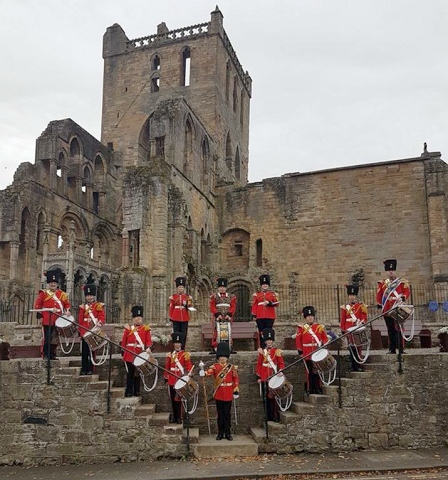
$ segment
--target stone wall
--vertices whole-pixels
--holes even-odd
[[[398,373],[397,356],[375,355],[370,358],[364,373],[348,373],[345,358],[341,359],[341,390],[337,384],[324,388],[324,396],[311,396],[304,402],[304,372],[302,364],[294,364],[285,374],[294,387],[292,408],[281,415],[281,423],[269,423],[269,439],[265,438],[263,423],[263,407],[255,374],[256,352],[242,351],[231,357],[231,362],[239,366],[240,397],[236,404],[238,426],[232,413],[235,434],[251,434],[259,444],[259,451],[283,453],[299,452],[350,451],[361,449],[422,448],[443,445],[447,425],[446,412],[448,405],[446,374],[448,356],[437,352],[426,355],[409,354],[404,358],[403,373]],[[137,397],[123,399],[125,371],[119,356],[115,354],[110,374],[113,382],[110,413],[107,412],[107,388],[108,366],[98,368],[99,377],[79,377],[79,359],[52,362],[51,384],[47,385],[48,379],[44,361],[34,359],[0,361],[0,390],[3,413],[0,424],[2,430],[0,464],[48,464],[151,460],[161,457],[181,457],[187,454],[185,432],[181,426],[168,424],[169,401],[166,386],[161,378],[153,392],[143,393],[141,406]],[[199,404],[195,413],[190,416],[190,432],[208,436],[207,420],[202,381],[196,376],[200,389]],[[197,365],[202,358],[208,367],[215,358],[203,352],[192,354],[192,362]],[[208,401],[212,432],[216,432],[216,415],[213,401]],[[292,365],[298,357],[294,351],[285,351],[286,365]],[[207,398],[211,397],[212,379],[206,378]],[[164,365],[165,353],[156,353],[159,364]]]

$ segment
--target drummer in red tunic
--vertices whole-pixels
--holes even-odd
[[[46,309],[52,309],[52,311],[43,311],[37,313],[37,319],[41,319],[43,334],[43,340],[41,348],[41,352],[42,358],[56,359],[56,345],[51,345],[51,338],[55,329],[55,323],[58,317],[64,315],[70,316],[70,309],[71,307],[67,293],[57,287],[60,281],[60,270],[51,270],[46,272],[46,280],[49,287],[45,290],[40,290],[34,306],[35,310]]]
[[[182,423],[182,402],[174,387],[177,381],[190,373],[193,367],[191,362],[190,353],[182,350],[181,348],[183,339],[183,335],[180,333],[173,333],[171,335],[174,348],[173,352],[167,353],[166,358],[164,376],[165,381],[168,385],[173,413],[170,422],[180,424]]]
[[[172,323],[173,329],[173,333],[183,333],[182,349],[184,350],[187,338],[188,328],[188,323],[190,319],[189,313],[189,309],[193,308],[193,298],[185,292],[186,284],[186,277],[177,277],[175,281],[177,292],[170,297],[169,312],[169,318]]]
[[[91,357],[92,353],[88,345],[83,338],[87,332],[96,327],[100,327],[105,324],[105,311],[104,304],[96,301],[97,289],[96,285],[92,284],[88,284],[83,287],[86,303],[79,306],[78,319],[78,330],[82,339],[81,346],[82,361],[81,366],[81,375],[92,375],[93,371],[93,365]]]
[[[377,306],[384,314],[384,319],[388,330],[389,348],[389,354],[395,354],[398,347],[399,353],[404,353],[404,341],[402,336],[400,327],[393,317],[387,314],[395,305],[406,301],[410,296],[410,289],[408,280],[396,276],[397,263],[396,259],[384,260],[384,268],[388,275],[387,279],[378,282],[376,296]]]
[[[367,306],[364,304],[358,301],[357,296],[360,288],[356,285],[347,285],[348,303],[341,306],[340,313],[340,326],[342,334],[346,334],[350,328],[357,327],[363,325],[367,322]],[[347,338],[349,347],[351,362],[351,371],[363,371],[362,366],[355,360],[362,358],[362,347],[354,342],[353,335],[348,334]]]
[[[269,391],[267,380],[278,372],[285,368],[285,362],[280,349],[273,346],[275,338],[275,331],[270,328],[263,329],[263,335],[266,345],[265,349],[259,348],[258,351],[256,374],[259,377],[257,382],[263,385],[262,393],[266,396],[267,414],[267,420],[270,421],[279,422],[279,413],[277,403],[274,394]],[[279,375],[284,375],[280,372]]]
[[[228,282],[226,278],[217,278],[217,289],[219,290],[210,297],[209,306],[210,312],[212,316],[212,321],[214,326],[212,342],[213,354],[215,353],[217,345],[221,339],[217,339],[217,322],[233,322],[237,304],[237,300],[236,295],[227,293],[227,286]],[[231,345],[231,338],[228,339]]]
[[[150,354],[152,343],[150,328],[148,325],[143,325],[143,306],[133,306],[131,311],[133,319],[133,326],[126,325],[121,342],[121,346],[125,348],[122,354],[123,360],[126,364],[127,378],[125,397],[140,396],[140,375],[136,370],[133,362],[136,356],[145,351]]]
[[[213,397],[216,403],[217,415],[218,434],[215,440],[222,440],[224,437],[230,441],[234,440],[231,434],[231,414],[232,400],[239,397],[239,388],[238,367],[227,362],[230,355],[230,349],[228,343],[220,342],[217,347],[216,356],[218,361],[205,371],[200,370],[200,377],[205,375],[214,377],[214,386]]]
[[[315,323],[315,308],[311,306],[304,307],[302,312],[306,322],[303,326],[299,325],[296,334],[296,345],[299,355],[303,355],[307,376],[306,392],[309,394],[321,394],[322,390],[321,381],[319,375],[315,371],[313,363],[311,359],[312,354],[320,347],[328,342],[328,337],[324,326],[318,323]]]
[[[266,274],[259,276],[261,290],[253,294],[252,301],[252,306],[251,313],[256,322],[259,333],[259,344],[261,348],[265,348],[265,342],[262,333],[265,328],[273,328],[273,325],[276,318],[276,308],[279,304],[277,295],[274,291],[270,290],[270,276]]]

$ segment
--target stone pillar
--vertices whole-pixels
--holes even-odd
[[[129,265],[129,234],[127,230],[123,230],[122,235],[122,262],[121,260],[122,267],[128,267]]]
[[[17,268],[19,249],[20,243],[18,239],[17,239],[10,242],[10,278],[11,280],[17,278]]]
[[[57,163],[55,159],[51,159],[53,160],[50,160],[50,171],[49,188],[52,190],[56,191],[57,189]]]

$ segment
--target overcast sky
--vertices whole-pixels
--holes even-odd
[[[253,81],[251,112],[249,180],[253,182],[291,172],[302,172],[419,156],[426,140],[430,151],[448,152],[448,0],[221,0],[218,4],[224,16],[224,27],[244,69],[249,71]],[[20,162],[34,162],[35,141],[51,120],[71,118],[94,136],[100,138],[102,90],[102,37],[108,26],[119,23],[130,39],[154,34],[158,24],[164,21],[170,30],[208,21],[216,3],[203,0],[0,0],[0,190],[12,183],[13,175]]]

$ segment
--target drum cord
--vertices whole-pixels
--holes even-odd
[[[144,390],[147,392],[151,392],[155,387],[157,383],[158,379],[158,370],[159,366],[157,361],[154,357],[152,362],[150,362],[150,363],[155,366],[154,380],[152,385],[150,388],[146,383],[145,378],[146,378],[152,375],[152,371],[150,375],[146,376],[139,372],[143,385]]]
[[[75,340],[74,334],[71,338],[63,337],[58,333],[59,341],[61,349],[62,352],[66,355],[70,354],[74,348]],[[63,343],[65,343],[65,347],[69,347],[67,348],[69,349],[65,350]],[[65,339],[65,342],[63,342],[63,339]]]

